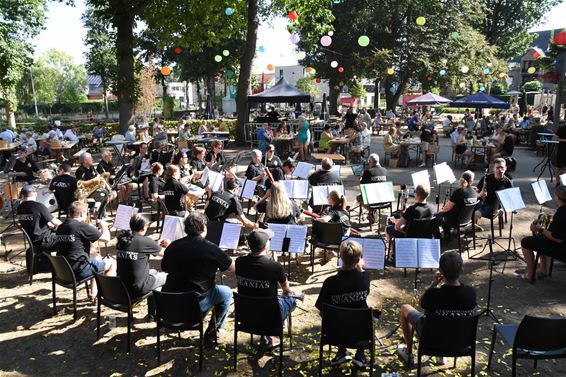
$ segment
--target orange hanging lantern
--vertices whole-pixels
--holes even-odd
[[[268,64],[267,66],[267,70],[269,71],[273,71],[274,69],[274,65],[272,64]]]
[[[170,75],[171,71],[172,71],[170,67],[166,66],[165,66],[161,68],[160,71],[163,76],[167,76]]]

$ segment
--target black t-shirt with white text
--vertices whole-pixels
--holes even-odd
[[[460,188],[454,191],[450,197],[450,201],[455,204],[452,210],[454,214],[459,214],[461,210],[465,207],[465,205],[477,202],[477,196],[476,191],[471,187],[469,186],[465,188]]]
[[[317,309],[322,310],[324,303],[340,307],[353,308],[367,308],[366,300],[370,292],[370,279],[367,272],[361,272],[356,269],[350,270],[341,270],[335,275],[330,277],[325,280],[321,289],[315,305]]]
[[[467,316],[475,314],[473,311],[476,306],[476,293],[474,288],[462,284],[458,286],[452,286],[444,284],[438,288],[429,288],[422,296],[420,304],[425,313],[450,316]]]
[[[132,235],[119,238],[116,248],[117,252],[116,256],[117,260],[117,275],[121,278],[128,290],[131,296],[135,297],[144,295],[150,291],[155,282],[155,278],[149,274],[149,257],[160,252],[161,248],[156,241],[144,236],[137,234]]]
[[[349,218],[347,211],[338,206],[334,206],[329,209],[328,214],[330,218],[329,222],[337,223],[341,223],[342,227],[343,235],[348,234],[351,226]]]
[[[182,183],[175,179],[169,179],[163,187],[163,192],[165,205],[169,213],[174,213],[178,211],[184,211],[184,207],[181,202],[181,198],[188,192],[188,188]]]
[[[213,194],[209,201],[208,205],[205,210],[205,213],[210,221],[224,221],[232,215],[238,216],[243,214],[243,210],[239,199],[230,192],[226,191],[224,192],[217,192]]]
[[[330,171],[326,171],[321,169],[309,175],[308,181],[311,186],[319,186],[338,185],[342,185],[342,182],[338,176],[334,173]]]
[[[82,165],[77,168],[77,169],[75,173],[76,178],[79,180],[83,180],[87,181],[99,176],[99,174],[96,169],[92,165],[90,168],[86,168]]]
[[[47,224],[53,219],[53,217],[46,206],[41,203],[29,200],[28,201],[24,201],[17,207],[17,217],[19,222],[23,228],[30,237],[34,245],[40,244],[43,238],[50,230]]]
[[[256,297],[273,297],[277,296],[278,283],[282,284],[286,281],[286,276],[283,268],[280,263],[271,260],[265,256],[254,256],[250,254],[249,255],[238,257],[235,262],[238,293],[249,296]]]
[[[175,241],[169,245],[165,251],[162,261],[162,270],[169,273],[163,291],[170,292],[196,292],[199,297],[207,296],[215,285],[216,270],[225,271],[231,266],[232,262],[231,258],[216,245],[209,241],[199,236],[185,237]]]
[[[376,167],[371,168],[364,171],[362,175],[360,183],[362,184],[366,184],[380,182],[385,182],[386,180],[387,170],[384,168],[380,166],[376,166]]]
[[[92,226],[71,218],[67,220],[58,227],[56,234],[56,243],[57,255],[65,257],[71,266],[74,272],[78,273],[84,269],[90,257],[89,255],[90,251],[91,243],[96,241],[101,237],[102,233]]]
[[[77,179],[67,174],[63,174],[55,177],[50,183],[49,190],[53,192],[57,200],[58,205],[60,210],[66,211],[74,200],[75,194],[77,187]]]

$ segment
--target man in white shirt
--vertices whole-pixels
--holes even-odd
[[[0,139],[7,141],[8,143],[12,143],[14,139],[14,134],[8,129],[4,127],[3,129],[2,127],[2,132],[0,132]]]
[[[77,128],[70,128],[66,130],[64,134],[64,138],[67,139],[72,142],[78,142],[78,137],[76,134]]]
[[[465,126],[460,124],[452,133],[450,137],[451,137],[451,144],[454,146],[457,142],[460,135],[460,130],[464,128],[464,127]]]

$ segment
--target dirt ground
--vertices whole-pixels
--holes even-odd
[[[237,374],[233,370],[233,315],[229,317],[227,330],[222,336],[218,345],[208,344],[205,349],[204,370],[198,373],[198,342],[195,333],[183,333],[180,341],[174,333],[162,338],[161,366],[157,364],[155,324],[146,322],[147,306],[143,305],[135,311],[132,353],[126,354],[126,318],[124,314],[103,308],[102,317],[101,339],[96,341],[96,306],[89,304],[84,288],[78,292],[78,321],[72,322],[72,291],[57,287],[59,313],[52,315],[51,278],[49,273],[36,274],[32,286],[28,284],[23,254],[11,257],[24,249],[20,234],[4,238],[6,250],[12,250],[9,261],[0,260],[0,376],[144,376],[167,375],[226,376],[268,376],[277,374],[278,356],[276,352],[262,352],[244,333],[239,337]],[[525,267],[521,260],[508,262],[502,272],[503,263],[498,264],[494,273],[491,306],[496,317],[503,323],[518,323],[525,314],[545,316],[563,316],[566,312],[566,297],[563,290],[566,285],[566,269],[563,263],[556,263],[552,277],[537,281],[534,285],[526,284],[514,272]],[[320,318],[314,304],[323,281],[337,271],[336,258],[321,267],[318,257],[312,275],[308,256],[300,256],[291,266],[290,282],[294,288],[305,293],[306,298],[293,313],[293,348],[285,347],[283,366],[285,376],[312,376],[318,373],[318,357]],[[416,375],[416,370],[406,368],[395,353],[395,347],[402,341],[399,330],[387,339],[383,337],[398,325],[398,308],[403,303],[415,303],[433,278],[433,271],[419,273],[418,289],[414,289],[414,270],[405,278],[402,271],[388,264],[385,271],[370,271],[372,279],[369,304],[384,311],[376,332],[385,345],[377,347],[374,374],[396,373],[400,376]],[[530,187],[534,174],[531,170],[541,159],[525,148],[518,148],[515,152],[520,164],[513,181],[521,188],[527,208],[515,215],[513,235],[518,248],[522,237],[529,234],[528,226],[539,211]],[[497,342],[491,371],[486,368],[494,320],[489,317],[481,317],[478,327],[476,373],[482,376],[510,376],[511,358],[509,348]],[[487,261],[469,260],[464,252],[465,272],[462,281],[476,288],[480,310],[486,307],[489,272]],[[519,361],[518,376],[552,375],[557,376],[566,375],[566,361],[541,361],[535,371],[531,361]],[[451,358],[445,366],[436,366],[428,362],[424,364],[424,375],[469,375],[469,359],[459,358],[455,370]],[[358,372],[349,364],[332,369],[325,351],[324,375],[368,375],[368,371]],[[358,187],[349,167],[343,166],[342,177],[347,187],[347,198],[354,199]],[[396,184],[411,182],[406,169],[390,169],[389,176]],[[450,161],[448,140],[444,138],[439,161]],[[381,137],[374,137],[372,150],[383,156]],[[117,316],[117,327],[110,330],[107,323],[110,313]],[[234,274],[226,273],[224,283],[235,288]],[[357,225],[355,215],[352,224],[369,234],[366,220]],[[457,242],[443,245],[443,250],[457,249]],[[154,268],[159,268],[159,259],[151,261]],[[233,256],[244,254],[246,250],[242,247]],[[510,227],[507,223],[503,235],[508,236]],[[4,219],[0,224],[2,229],[10,223]],[[478,253],[486,241],[478,241]],[[115,238],[109,245],[112,255]],[[552,204],[547,211],[552,212],[556,205]],[[419,170],[412,165],[411,172]]]

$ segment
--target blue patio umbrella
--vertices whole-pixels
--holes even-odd
[[[483,108],[491,108],[508,109],[510,106],[510,104],[495,97],[490,96],[482,92],[477,93],[463,97],[457,100],[450,103],[450,107],[460,107]]]

